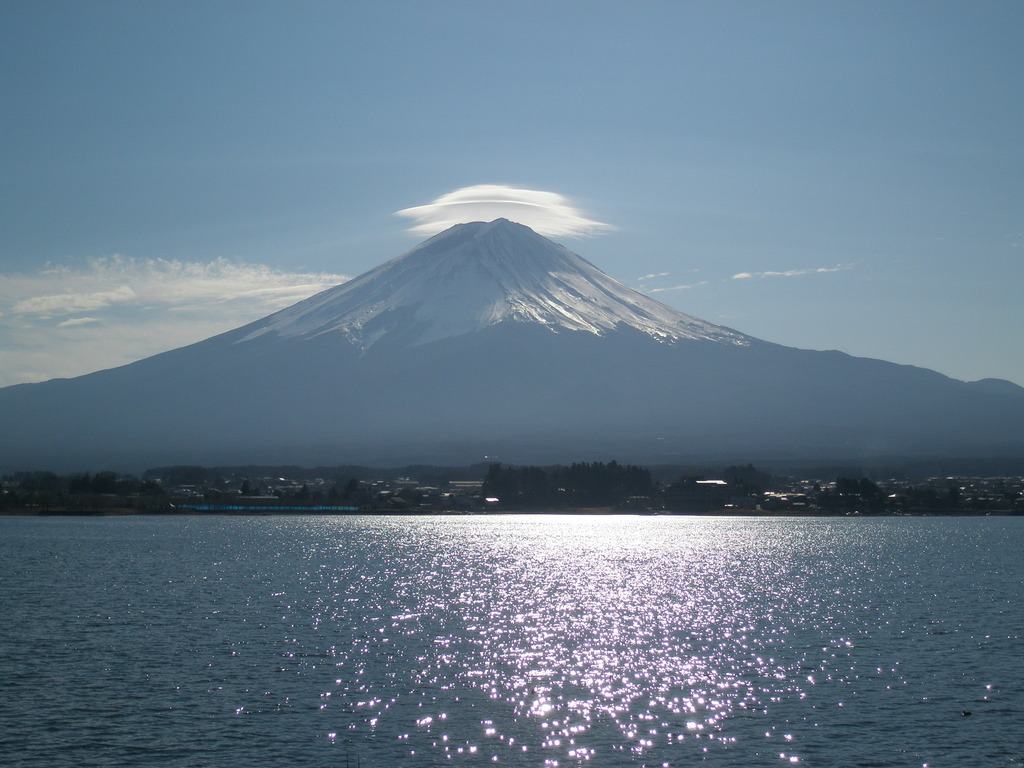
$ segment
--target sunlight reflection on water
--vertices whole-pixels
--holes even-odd
[[[96,764],[132,764],[128,743],[151,765],[225,765],[341,765],[360,757],[362,766],[510,765],[514,766],[855,765],[1012,765],[1024,751],[1005,738],[1024,711],[1020,667],[1020,520],[996,523],[935,521],[525,515],[484,517],[353,517],[165,520],[79,523],[75,534],[118,539],[107,554],[75,542],[21,543],[22,576],[7,579],[11,608],[24,611],[21,635],[0,634],[0,647],[21,674],[2,682],[15,702],[31,690],[48,699],[62,739],[21,736],[23,765],[74,765],[68,744],[96,751],[95,728],[121,728]],[[50,606],[20,607],[46,578],[60,593]],[[64,687],[73,687],[81,703],[74,711],[56,702]],[[23,727],[29,715],[0,713],[0,726]],[[163,751],[145,745],[141,733],[159,734]],[[968,731],[961,716],[967,708],[979,711]],[[77,619],[63,615],[60,605],[75,605]],[[48,658],[31,651],[49,643]]]
[[[552,765],[584,763],[600,758],[600,764],[673,764],[683,755],[702,756],[751,739],[741,724],[768,713],[776,705],[805,699],[819,677],[830,678],[830,663],[854,644],[834,623],[852,611],[877,611],[845,578],[864,561],[829,559],[831,542],[806,524],[767,536],[764,520],[676,518],[668,528],[662,519],[607,517],[516,517],[508,518],[381,521],[377,535],[404,554],[376,576],[358,582],[360,599],[374,601],[376,593],[403,596],[401,606],[376,605],[382,615],[351,650],[338,650],[339,663],[356,666],[342,695],[359,692],[354,710],[365,715],[346,724],[349,731],[397,732],[408,756],[439,750],[447,759],[483,756],[493,762]],[[801,762],[800,740],[769,727],[755,753],[790,763]],[[383,653],[388,670],[357,686]],[[870,557],[870,543],[845,539],[840,545],[860,547]],[[385,593],[374,590],[374,578],[390,581]]]

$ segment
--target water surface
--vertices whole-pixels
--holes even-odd
[[[779,766],[1024,766],[1024,518],[902,518],[864,519],[529,516],[1,518],[0,528],[0,763],[22,766],[479,766]]]

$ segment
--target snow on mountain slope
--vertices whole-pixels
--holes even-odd
[[[500,322],[540,323],[553,331],[580,331],[602,336],[615,329],[633,328],[658,340],[700,339],[744,346],[754,341],[751,337],[686,315],[622,285],[574,253],[523,226],[502,218],[489,223],[480,222],[457,225],[435,236],[410,251],[346,283],[319,294],[248,326],[237,343],[268,336],[311,338],[327,333],[339,333],[364,350],[387,336],[413,346],[469,333]]]
[[[584,260],[522,226],[499,220],[456,226],[376,270],[247,326],[124,366],[76,378],[0,388],[0,470],[99,471],[176,464],[234,465],[248,463],[323,465],[353,463],[393,466],[414,463],[468,463],[495,456],[514,462],[605,460],[664,463],[707,460],[712,455],[734,464],[780,455],[819,463],[826,456],[846,462],[875,457],[1024,457],[1024,391],[1005,382],[960,383],[931,371],[832,352],[798,350],[760,341],[679,313],[615,282]]]

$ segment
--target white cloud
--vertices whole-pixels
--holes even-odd
[[[842,264],[831,267],[825,267],[789,270],[785,271],[767,271],[754,273],[748,272],[742,272],[732,275],[730,279],[749,279],[755,277],[765,278],[766,277],[788,277],[801,276],[810,274],[829,273],[852,269],[854,265],[848,264]]]
[[[701,286],[708,285],[709,281],[706,280],[691,284],[683,284],[674,286],[653,288],[648,289],[649,293],[654,293],[671,291],[684,290],[690,289]]]
[[[235,328],[348,279],[338,274],[284,272],[270,267],[220,259],[209,263],[114,256],[71,265],[48,267],[37,272],[0,274],[0,386],[76,375],[120,365]]]
[[[395,214],[413,219],[417,222],[409,231],[421,236],[433,235],[456,224],[505,218],[526,225],[545,236],[574,237],[593,235],[612,229],[610,225],[588,219],[563,196],[552,192],[514,188],[502,185],[477,185],[460,189],[441,196],[428,204],[400,210]]]
[[[854,268],[852,264],[842,264],[832,267],[826,267],[799,269],[784,271],[742,272],[734,274],[729,278],[719,278],[723,283],[729,280],[737,280],[757,278],[782,277],[792,277],[811,274],[830,273],[846,270]],[[687,290],[711,284],[709,280],[703,280],[698,282],[659,287],[642,287],[641,290],[652,294],[666,292]],[[668,276],[668,272],[646,275],[640,279],[641,281]]]
[[[80,292],[38,296],[31,297],[18,302],[11,308],[10,315],[35,315],[43,318],[83,311],[91,311],[104,308],[117,303],[129,302],[137,296],[129,286],[121,286],[113,290],[88,293]]]

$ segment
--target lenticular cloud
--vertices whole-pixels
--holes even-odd
[[[596,234],[611,229],[610,225],[588,219],[563,196],[552,192],[514,188],[502,185],[477,185],[460,189],[441,196],[428,204],[400,210],[395,214],[413,219],[417,222],[408,230],[424,237],[435,234],[456,224],[505,218],[526,225],[543,236],[580,237]]]

